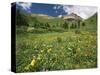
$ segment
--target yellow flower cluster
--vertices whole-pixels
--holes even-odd
[[[53,49],[49,48],[48,51],[49,52]]]
[[[39,51],[42,53],[45,51],[43,50]]]
[[[35,65],[36,61],[34,58],[33,60],[32,60],[30,65],[33,66]]]

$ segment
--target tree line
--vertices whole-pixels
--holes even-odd
[[[78,28],[83,27],[86,25],[85,22],[80,21],[80,20],[76,22],[72,22],[64,21],[64,22],[60,24],[61,23],[56,24],[52,24],[52,25],[49,23],[48,22],[44,23],[38,21],[36,17],[31,17],[31,16],[27,14],[23,14],[20,10],[17,10],[16,13],[16,25],[20,27],[21,26],[30,26],[36,28],[40,28],[44,29],[53,28],[59,27],[65,29],[74,29]],[[28,15],[28,16],[27,17],[27,15]]]

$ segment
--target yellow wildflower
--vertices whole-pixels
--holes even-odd
[[[67,49],[71,50],[73,49],[69,48]]]
[[[28,70],[29,70],[30,64],[28,65],[23,69]]]
[[[46,46],[44,43],[43,46]]]
[[[34,47],[35,48],[37,48],[36,44]]]
[[[48,49],[48,52],[52,51],[51,50],[51,49],[52,48]]]
[[[34,58],[33,60],[32,60],[30,65],[33,66],[35,65],[36,61]]]
[[[43,51],[45,50],[41,50],[41,53],[45,52]]]

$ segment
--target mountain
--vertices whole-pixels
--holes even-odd
[[[65,15],[59,18],[60,17],[55,17],[44,14],[38,14],[32,13],[31,16],[33,17],[37,17],[45,19],[64,19],[62,20],[69,19],[78,20],[82,20],[82,18],[76,14],[74,13],[68,14],[70,15]]]
[[[32,13],[31,16],[34,17],[39,17],[47,19],[53,19],[56,18],[45,14],[38,14]]]
[[[97,19],[97,13],[94,14],[94,15],[87,19],[85,20],[88,21],[94,21],[94,23]]]
[[[76,14],[74,13],[72,13],[68,15],[64,15],[63,18],[65,20],[71,20],[69,19],[74,20],[82,20],[82,18]]]
[[[95,25],[97,25],[97,13],[94,14],[94,15],[84,21],[88,24]]]
[[[97,13],[94,14],[94,15],[89,18],[85,20],[84,21],[86,25],[86,27],[88,30],[95,31],[97,30]]]

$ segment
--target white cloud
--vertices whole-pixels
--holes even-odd
[[[59,18],[63,17],[61,16],[63,15],[58,15]]]
[[[62,5],[56,5],[52,8],[54,9],[57,10],[55,9],[60,9]]]
[[[73,12],[74,13],[80,16],[85,19],[89,18],[91,16],[97,12],[97,7],[89,6],[81,6],[75,5],[77,6],[71,5],[73,6],[63,5],[63,10],[69,14]]]
[[[58,9],[62,8],[61,7],[60,4],[57,8]]]
[[[57,6],[54,6],[53,9],[57,9]]]
[[[21,6],[24,10],[28,10],[30,13],[30,8],[32,4],[33,3],[25,2],[17,2],[17,5]]]

